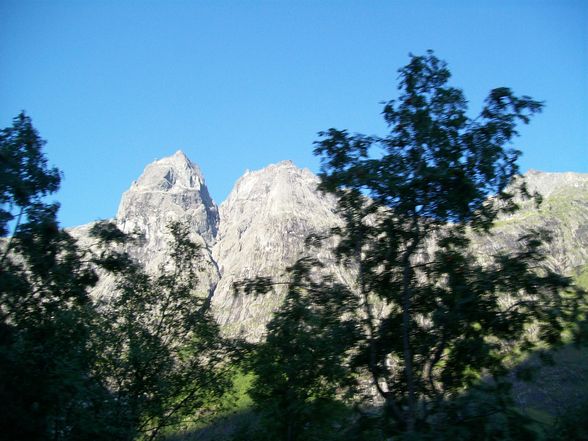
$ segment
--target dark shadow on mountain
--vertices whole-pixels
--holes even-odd
[[[543,364],[540,356],[536,354],[523,363],[521,367],[535,366],[539,368],[534,375],[533,380],[529,382],[519,381],[514,382],[512,391],[514,399],[521,410],[530,416],[544,421],[548,423],[567,414],[580,407],[588,400],[588,348],[579,348],[572,345],[568,345],[560,349],[548,352],[547,355],[553,357],[553,363]]]

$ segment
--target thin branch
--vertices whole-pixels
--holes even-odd
[[[17,220],[15,226],[13,230],[13,234],[10,237],[6,248],[4,254],[0,260],[0,266],[4,264],[4,262],[8,255],[12,247],[14,238],[17,232],[21,222],[23,214],[24,214],[24,207],[21,207],[20,211],[17,217]]]
[[[440,361],[447,342],[447,333],[444,331],[440,342],[437,346],[433,355],[433,357],[428,367],[427,372],[427,377],[430,387],[434,394],[438,403],[442,398],[442,394],[438,390],[434,382],[433,375],[433,370],[439,361]]]

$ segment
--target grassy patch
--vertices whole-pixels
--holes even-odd
[[[580,268],[576,277],[575,276],[575,281],[578,286],[586,290],[588,290],[588,265],[583,266],[585,267]]]
[[[247,373],[236,367],[232,378],[232,387],[221,399],[217,412],[205,419],[197,423],[187,421],[182,430],[168,435],[166,439],[170,441],[219,441],[231,439],[233,433],[253,417],[252,406],[253,402],[248,393],[255,376],[251,373]]]

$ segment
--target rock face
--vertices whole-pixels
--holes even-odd
[[[212,256],[211,248],[215,241],[219,223],[218,208],[210,196],[199,167],[188,159],[183,152],[177,151],[174,155],[156,161],[147,166],[142,174],[122,196],[115,222],[120,229],[127,233],[138,233],[142,238],[140,246],[133,246],[128,249],[129,254],[142,264],[149,272],[156,272],[167,260],[171,238],[168,226],[173,220],[188,223],[191,233],[191,239],[201,246],[202,260],[199,265],[197,290],[204,296],[211,297],[220,278],[218,268]],[[113,290],[114,282],[110,277],[101,277],[101,282],[96,289],[97,295],[108,295]],[[88,226],[77,227],[78,236],[87,236]]]
[[[218,210],[216,205],[210,196],[199,167],[190,161],[181,151],[177,151],[173,156],[161,159],[147,166],[139,179],[132,184],[130,189],[123,194],[116,217],[118,226],[125,232],[138,230],[145,234],[145,238],[151,245],[162,245],[162,239],[166,236],[165,230],[170,221],[180,220],[187,221],[194,233],[199,237],[201,242],[210,247],[214,243],[219,223]]]
[[[308,170],[297,168],[290,160],[271,165],[259,171],[249,172],[239,179],[226,201],[222,203],[219,210],[209,194],[201,170],[180,151],[172,156],[159,160],[147,166],[141,176],[122,197],[116,220],[119,227],[126,232],[139,231],[145,239],[142,245],[128,251],[151,271],[156,271],[166,260],[170,236],[166,226],[170,221],[179,220],[189,223],[193,240],[202,246],[203,256],[198,287],[202,294],[211,297],[213,310],[225,333],[229,335],[241,335],[252,341],[262,339],[266,324],[283,299],[284,287],[260,297],[233,295],[233,282],[257,276],[266,276],[285,281],[285,269],[309,251],[303,242],[310,233],[322,233],[342,222],[335,213],[335,199],[317,191],[318,177]],[[573,173],[545,173],[532,171],[526,175],[528,187],[543,194],[545,200],[539,209],[529,202],[522,203],[522,209],[514,215],[499,220],[493,237],[476,239],[473,244],[482,252],[494,252],[502,248],[511,248],[522,233],[530,228],[544,228],[554,237],[549,247],[549,262],[555,269],[588,282],[588,175]],[[327,264],[325,270],[343,282],[352,283],[353,278],[349,270],[336,265],[327,245],[314,256]],[[97,292],[113,292],[113,281],[105,277]],[[72,231],[83,242],[88,230],[86,225]]]
[[[543,200],[538,208],[533,201],[520,201],[521,209],[512,215],[503,217],[496,222],[492,237],[476,241],[484,250],[492,252],[501,249],[512,249],[517,238],[530,229],[542,229],[552,237],[548,245],[548,264],[553,270],[580,279],[586,277],[588,282],[588,174],[570,173],[550,173],[530,171],[524,175],[529,191],[541,193]]]
[[[290,161],[284,161],[259,171],[249,172],[239,179],[228,198],[220,207],[220,225],[218,238],[213,250],[213,257],[217,261],[222,276],[213,297],[213,308],[219,321],[229,334],[242,334],[251,339],[259,339],[273,312],[280,304],[284,294],[283,286],[262,297],[234,295],[232,285],[236,281],[257,276],[271,276],[285,281],[284,270],[305,254],[304,240],[311,233],[323,233],[340,222],[334,211],[335,199],[317,192],[318,178],[308,170],[299,169]]]

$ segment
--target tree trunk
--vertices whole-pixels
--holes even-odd
[[[402,304],[402,332],[404,363],[404,371],[407,384],[408,394],[408,414],[406,420],[406,429],[408,433],[414,432],[415,421],[416,417],[416,406],[414,382],[412,352],[410,344],[410,332],[412,293],[411,286],[411,280],[410,255],[407,251],[403,259],[403,281]]]
[[[402,261],[403,281],[401,307],[402,305],[402,333],[404,364],[404,372],[407,385],[408,413],[406,419],[406,430],[408,434],[414,432],[417,412],[413,365],[413,354],[410,339],[410,335],[412,316],[411,312],[412,306],[412,283],[413,269],[411,265],[411,259],[421,242],[421,234],[418,217],[414,215],[410,229],[414,234],[412,241],[403,254]]]

